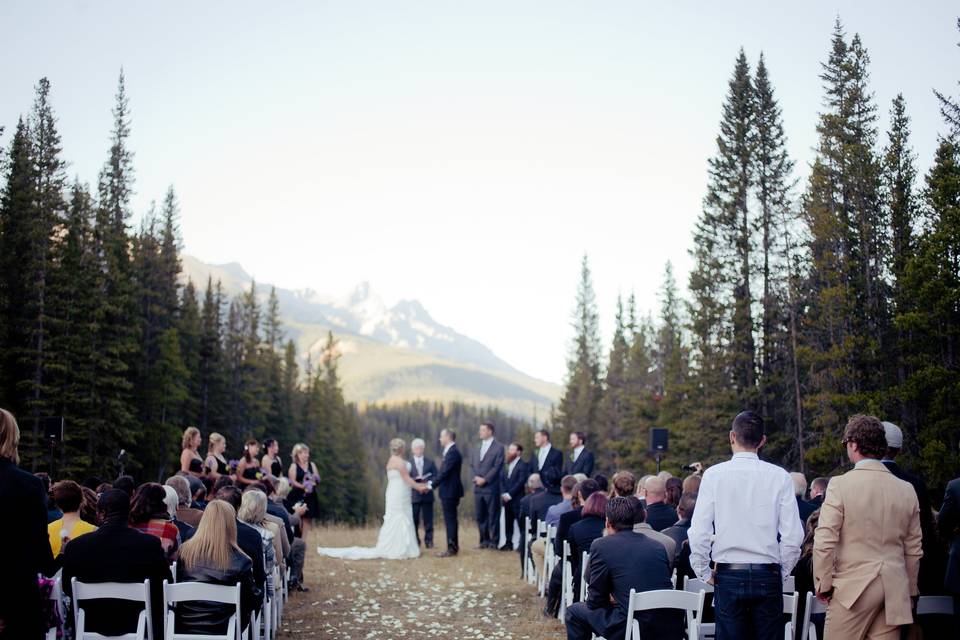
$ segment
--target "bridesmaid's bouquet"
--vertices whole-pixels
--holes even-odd
[[[272,476],[269,470],[263,467],[260,467],[255,475],[256,480],[260,480]]]
[[[239,460],[237,459],[232,459],[228,461],[228,466],[231,473],[231,474],[235,474],[239,464]]]
[[[320,478],[318,474],[309,473],[304,475],[304,492],[307,494],[311,494],[316,486],[319,482]]]

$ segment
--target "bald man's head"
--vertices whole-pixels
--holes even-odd
[[[656,476],[650,476],[644,485],[646,497],[646,502],[648,506],[657,503],[664,502],[666,497],[666,491],[665,482],[663,479]]]

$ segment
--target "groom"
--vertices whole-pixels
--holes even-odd
[[[455,432],[449,429],[443,429],[440,434],[440,442],[443,452],[443,456],[440,470],[433,483],[433,488],[437,489],[439,494],[447,537],[447,550],[437,555],[441,557],[449,557],[456,556],[459,550],[457,511],[459,502],[464,493],[461,477],[462,457],[458,450],[455,442],[456,436]]]

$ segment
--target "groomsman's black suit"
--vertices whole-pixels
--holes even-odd
[[[590,547],[589,584],[587,601],[570,605],[566,613],[567,638],[571,640],[589,640],[592,633],[608,638],[623,637],[627,622],[626,617],[630,590],[643,591],[673,588],[670,578],[669,562],[664,547],[655,541],[631,530],[622,530],[612,535],[595,539]],[[683,636],[683,612],[670,610],[654,611],[636,613],[643,638],[679,639]]]
[[[578,473],[582,473],[588,477],[591,477],[595,466],[595,461],[594,454],[585,447],[580,453],[576,460],[572,460],[574,453],[572,450],[567,457],[565,475],[574,475]]]
[[[432,491],[424,493],[411,489],[411,498],[415,531],[419,545],[419,523],[422,516],[424,531],[424,542],[427,548],[433,547],[434,517],[433,507],[434,499]],[[424,456],[422,460],[422,469],[418,469],[414,457],[410,458],[409,462],[411,466],[410,475],[416,482],[435,482],[438,474],[435,462],[430,458]]]
[[[560,494],[560,485],[563,475],[563,453],[552,445],[541,468],[539,461],[539,451],[535,450],[531,456],[530,465],[533,473],[539,474],[545,489],[551,493]]]
[[[460,499],[465,495],[461,479],[462,457],[458,450],[456,443],[452,443],[443,457],[439,473],[434,481],[434,487],[438,492],[442,508],[447,538],[448,552],[457,553],[459,549],[458,534],[457,510]]]
[[[504,504],[506,542],[505,548],[512,548],[513,531],[515,520],[520,528],[523,524],[519,521],[520,513],[520,502],[524,496],[525,486],[530,473],[528,464],[521,458],[517,458],[516,463],[511,473],[509,473],[509,463],[504,463],[501,494],[506,494],[510,496],[510,500]]]
[[[501,481],[503,470],[505,451],[503,445],[492,438],[485,455],[481,455],[483,443],[478,444],[472,452],[470,465],[472,476],[481,476],[485,481],[483,485],[474,485],[475,507],[476,518],[480,536],[480,545],[496,547],[499,537],[499,514],[501,502]]]

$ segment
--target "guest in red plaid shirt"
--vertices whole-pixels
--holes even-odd
[[[143,532],[159,538],[168,560],[172,561],[176,560],[181,542],[178,527],[171,521],[165,501],[166,493],[162,485],[155,483],[145,483],[138,488],[133,498],[130,515],[130,526]]]

